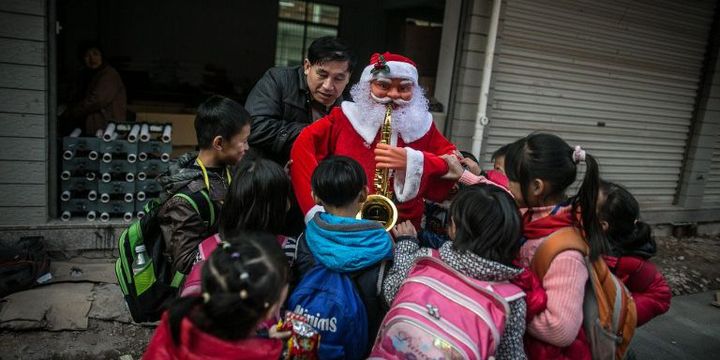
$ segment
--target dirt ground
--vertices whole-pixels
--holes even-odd
[[[713,237],[701,236],[682,238],[666,237],[656,238],[658,249],[658,255],[651,260],[660,268],[673,291],[673,295],[692,294],[709,290],[715,290],[720,289],[720,234]]]
[[[103,320],[89,318],[87,330],[81,331],[54,331],[42,330],[16,331],[0,330],[0,359],[119,359],[124,355],[121,360],[140,359],[153,331],[152,327],[138,325],[121,320]],[[720,289],[720,236],[710,237],[705,236],[685,238],[662,237],[657,239],[658,245],[658,254],[653,260],[664,274],[673,289],[674,295],[690,294],[708,290]]]
[[[117,359],[124,355],[130,355],[134,359],[140,359],[155,328],[120,322],[90,319],[88,329],[83,331],[60,331],[56,332],[44,331],[4,331],[0,333],[0,359],[49,359],[64,360]]]

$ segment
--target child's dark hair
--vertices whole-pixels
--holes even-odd
[[[288,278],[288,268],[287,261],[273,235],[265,232],[242,232],[233,237],[227,239],[212,253],[202,269],[202,294],[198,296],[184,297],[177,300],[169,309],[169,323],[174,344],[180,344],[180,329],[182,320],[186,317],[204,332],[226,340],[236,340],[250,336],[258,323],[280,299]]]
[[[337,207],[342,207],[347,205],[354,201],[367,184],[367,180],[365,172],[361,165],[355,160],[351,158],[343,156],[330,156],[320,162],[311,177],[311,184],[312,190],[317,197],[325,204]]]
[[[244,107],[232,99],[217,95],[213,95],[200,105],[197,110],[197,114],[194,123],[199,149],[207,149],[212,146],[212,142],[215,137],[220,136],[226,141],[230,141],[232,137],[240,133],[245,126],[251,124],[251,117]]]
[[[470,152],[466,151],[460,151],[461,155],[465,158],[468,158],[473,161],[477,163],[478,163],[478,159]]]
[[[632,194],[625,188],[618,184],[601,180],[600,189],[605,198],[604,203],[600,206],[598,215],[599,219],[608,222],[608,228],[606,232],[608,240],[613,251],[617,255],[635,254],[644,256],[649,258],[654,255],[655,247],[655,242],[652,236],[652,231],[650,226],[646,223],[639,220],[640,210],[638,202]],[[651,244],[650,251],[643,249],[645,251],[635,251],[647,244]]]
[[[455,238],[452,245],[458,250],[471,252],[481,257],[507,265],[512,267],[512,262],[517,256],[521,245],[520,238],[522,234],[521,217],[513,198],[505,191],[497,186],[481,184],[466,187],[457,194],[450,207],[450,216],[455,226]]]
[[[507,176],[510,181],[519,183],[524,199],[528,200],[528,189],[533,179],[539,178],[546,182],[548,188],[544,194],[545,198],[563,196],[566,190],[576,180],[577,170],[577,164],[574,155],[575,150],[568,145],[564,140],[554,134],[540,133],[535,133],[516,141],[509,146],[505,161],[505,169]],[[607,242],[599,224],[596,212],[596,206],[599,187],[599,167],[594,157],[585,153],[586,173],[578,193],[571,200],[574,214],[580,209],[582,220],[580,224],[585,231],[586,239],[589,243],[591,260],[595,260],[602,254],[606,254],[608,250]],[[573,215],[573,221],[577,222],[577,218]]]
[[[226,195],[219,223],[219,230],[222,237],[230,236],[241,230],[249,230],[266,231],[271,233],[278,234],[284,226],[290,193],[290,180],[282,167],[273,161],[261,158],[257,154],[243,157],[238,165],[231,185]]]
[[[350,47],[343,41],[337,38],[329,36],[319,38],[312,42],[308,49],[307,58],[311,65],[321,65],[327,62],[334,61],[348,61],[348,71],[352,72],[356,64],[356,59]]]
[[[505,157],[511,144],[507,144],[502,146],[493,152],[491,156],[491,161],[494,161],[500,157]]]

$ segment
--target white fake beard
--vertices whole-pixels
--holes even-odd
[[[396,105],[392,113],[392,124],[393,132],[397,132],[401,135],[411,133],[413,128],[417,126],[420,121],[428,116],[428,106],[429,102],[424,95],[424,89],[416,84],[413,89],[413,95],[410,101],[399,99],[393,102]],[[359,82],[351,88],[350,93],[356,105],[364,116],[364,120],[379,129],[384,120],[386,108],[386,104],[390,102],[391,98],[378,98],[372,94],[369,82]]]

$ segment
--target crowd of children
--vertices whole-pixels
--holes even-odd
[[[319,358],[355,358],[382,357],[390,348],[398,354],[439,353],[445,358],[485,357],[491,355],[498,359],[591,359],[591,348],[583,324],[583,300],[591,273],[587,262],[602,259],[634,296],[638,326],[669,310],[671,291],[662,276],[649,260],[657,251],[649,225],[641,221],[638,203],[623,186],[601,180],[597,159],[578,146],[573,148],[555,134],[535,133],[502,147],[493,154],[494,168],[482,173],[476,161],[456,153],[443,157],[450,169],[444,178],[458,182],[460,189],[449,201],[445,222],[445,239],[429,241],[418,240],[418,230],[408,221],[399,223],[388,233],[379,222],[355,218],[368,194],[367,176],[356,160],[333,155],[320,162],[311,177],[312,197],[326,211],[315,214],[300,237],[293,239],[281,235],[292,196],[289,177],[279,164],[252,155],[244,156],[231,175],[222,173],[229,161],[218,161],[219,169],[207,169],[197,161],[210,191],[209,177],[228,187],[214,234],[195,241],[197,248],[169,251],[189,272],[180,297],[166,311],[147,349],[145,359],[195,358],[214,359],[245,358],[280,358],[288,333],[279,332],[275,325],[283,308],[307,316],[321,334]],[[236,160],[244,154],[244,147],[233,142],[246,140],[247,121],[230,126],[218,119],[236,112],[236,108],[214,98],[206,107],[216,106],[211,127],[203,128],[202,118],[196,125],[208,152],[217,154],[215,158]],[[535,253],[561,230],[578,229],[588,247],[588,258],[576,250],[563,250],[544,265],[536,264]],[[489,291],[494,308],[478,310],[476,292]],[[488,339],[465,328],[477,319],[486,321]],[[577,194],[567,194],[584,162],[585,172]],[[446,313],[447,303],[465,310],[458,320]],[[402,289],[410,284],[422,284],[424,290]],[[192,252],[195,264],[186,262]],[[422,260],[426,270],[417,270]],[[432,278],[441,272],[446,278]],[[479,348],[487,342],[490,350]]]

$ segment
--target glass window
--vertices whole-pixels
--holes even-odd
[[[280,0],[279,3],[275,66],[289,66],[301,64],[304,59],[307,46],[316,39],[325,36],[337,36],[340,12],[340,8],[336,6],[305,1],[289,0]]]

